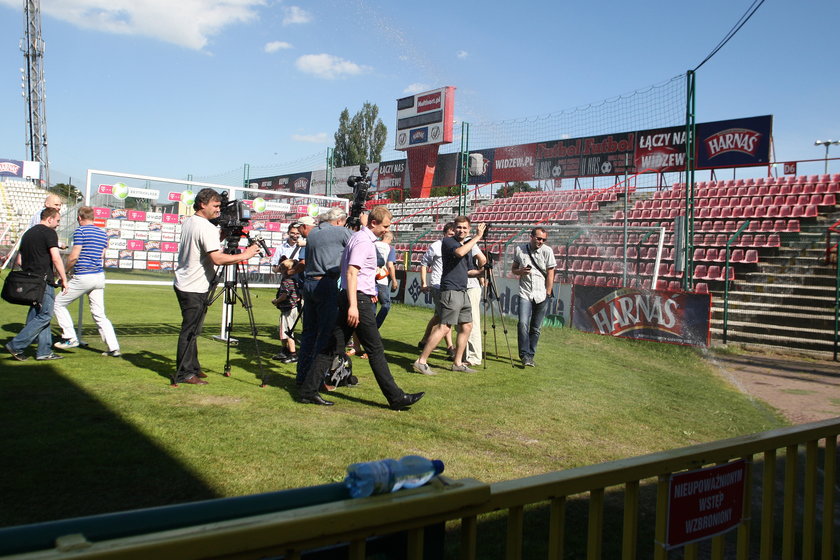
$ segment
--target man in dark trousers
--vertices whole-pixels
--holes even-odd
[[[23,271],[45,278],[48,283],[40,305],[30,307],[24,327],[5,347],[16,360],[22,361],[28,359],[23,352],[37,338],[36,360],[53,360],[62,358],[52,352],[52,338],[50,327],[55,298],[55,292],[51,285],[54,280],[53,268],[61,280],[62,294],[66,294],[68,283],[59,248],[56,230],[60,221],[59,210],[47,206],[41,213],[41,222],[26,231],[21,239],[18,261]]]
[[[195,213],[185,220],[182,227],[174,287],[182,315],[182,321],[177,350],[177,368],[173,382],[200,385],[207,385],[206,375],[202,370],[198,359],[197,338],[201,331],[207,309],[207,300],[211,282],[216,274],[215,266],[234,264],[248,260],[260,250],[257,244],[251,245],[238,254],[225,254],[222,249],[219,229],[209,221],[221,215],[221,196],[211,188],[203,188],[195,197],[194,207]]]
[[[298,350],[297,374],[296,379],[298,385],[302,384],[315,356],[319,349],[332,335],[337,315],[337,302],[341,255],[352,233],[344,225],[348,216],[343,209],[335,207],[319,217],[320,223],[316,228],[305,224],[303,218],[297,221],[303,225],[299,229],[306,237],[306,259],[302,294],[304,303],[300,346]],[[312,218],[306,217],[307,224]]]
[[[370,213],[367,224],[352,236],[343,252],[340,265],[341,275],[341,289],[338,299],[339,314],[332,336],[320,347],[317,355],[306,375],[300,393],[300,403],[329,406],[335,404],[322,398],[318,392],[324,377],[324,373],[332,362],[334,356],[342,350],[354,331],[368,355],[371,368],[378,384],[390,407],[397,411],[411,406],[422,398],[424,392],[408,394],[398,387],[393,378],[384,354],[384,347],[376,323],[376,305],[377,291],[375,278],[377,258],[374,241],[390,227],[392,215],[385,206],[376,206]]]

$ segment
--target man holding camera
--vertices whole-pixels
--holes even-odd
[[[535,367],[534,357],[541,330],[543,320],[549,308],[549,303],[552,296],[556,262],[552,249],[546,244],[547,236],[546,230],[540,227],[532,228],[529,242],[515,247],[512,273],[519,278],[519,300],[518,345],[519,355],[524,367]]]
[[[471,373],[477,372],[463,361],[472,326],[473,319],[470,300],[467,294],[468,276],[477,277],[483,273],[483,269],[474,269],[475,263],[470,257],[473,249],[486,232],[486,223],[478,224],[476,235],[468,239],[471,223],[467,216],[459,216],[454,219],[455,236],[443,238],[441,248],[443,266],[440,284],[440,298],[441,306],[440,323],[431,332],[422,353],[412,366],[415,371],[424,375],[436,375],[435,371],[428,366],[427,360],[440,341],[453,325],[458,325],[459,331],[457,336],[454,362],[451,367],[452,371]]]
[[[182,322],[177,351],[177,369],[173,380],[175,384],[182,383],[197,385],[207,385],[206,374],[202,372],[198,359],[197,338],[201,331],[208,304],[208,293],[216,272],[215,266],[234,264],[248,260],[257,254],[259,247],[255,242],[238,254],[227,254],[222,250],[220,230],[210,222],[221,215],[222,197],[212,188],[205,188],[197,193],[193,206],[195,213],[183,222],[174,284],[174,288],[182,314]]]
[[[370,213],[368,223],[350,238],[340,259],[341,281],[341,291],[338,297],[338,319],[331,334],[332,339],[325,339],[307,373],[301,389],[299,403],[329,406],[335,403],[322,398],[318,392],[324,378],[324,373],[331,364],[336,353],[341,352],[354,330],[369,357],[369,363],[377,382],[391,409],[402,410],[414,404],[422,398],[424,393],[406,394],[394,381],[384,354],[384,348],[376,322],[376,310],[377,290],[375,277],[377,264],[375,240],[390,227],[392,215],[385,206],[376,206]]]

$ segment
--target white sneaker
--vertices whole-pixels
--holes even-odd
[[[102,356],[116,357],[121,357],[121,353],[119,350],[117,350],[104,352],[103,351]]]
[[[79,341],[74,338],[72,339],[64,339],[58,342],[54,343],[54,347],[64,350],[79,347]]]

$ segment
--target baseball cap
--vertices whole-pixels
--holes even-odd
[[[303,216],[294,221],[296,222],[294,223],[301,225],[312,226],[316,225],[316,223],[315,219],[310,216]]]

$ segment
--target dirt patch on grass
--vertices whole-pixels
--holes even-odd
[[[765,402],[776,409],[793,424],[801,424],[840,416],[840,364],[829,357],[779,353],[775,350],[756,347],[738,347],[728,351],[715,352],[712,361],[719,369],[722,376],[742,391]]]

